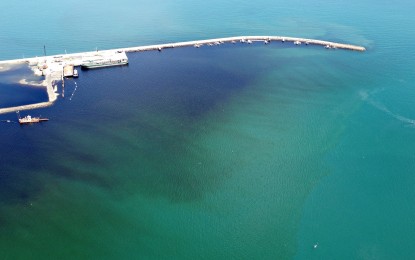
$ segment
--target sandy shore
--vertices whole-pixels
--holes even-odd
[[[1,63],[0,66],[0,72],[3,72],[8,71],[14,68],[22,65],[23,64],[25,63],[21,62],[19,63]]]
[[[39,82],[41,83],[37,82],[29,81],[26,79],[21,79],[19,82],[19,84],[32,86],[39,87],[46,87],[46,85],[45,81]]]

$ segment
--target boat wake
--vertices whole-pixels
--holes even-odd
[[[1,120],[0,122],[7,123],[17,123],[17,122],[10,120]]]
[[[408,118],[393,112],[380,102],[377,102],[370,97],[372,96],[378,92],[382,91],[384,89],[379,89],[381,90],[374,91],[370,93],[364,90],[359,91],[359,95],[363,101],[364,101],[371,105],[377,109],[402,122],[408,124],[412,127],[415,127],[415,119]]]

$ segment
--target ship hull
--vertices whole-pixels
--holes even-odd
[[[22,124],[27,124],[38,123],[46,121],[49,121],[49,119],[45,118],[33,118],[29,119],[21,118],[23,119],[19,119],[19,123]]]
[[[118,66],[128,65],[128,61],[116,61],[118,62],[114,62],[94,63],[94,62],[82,64],[81,67],[84,69],[91,69],[107,67]]]

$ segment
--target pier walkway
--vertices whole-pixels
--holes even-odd
[[[8,113],[23,110],[27,110],[45,107],[52,105],[57,98],[57,94],[53,87],[53,82],[63,79],[63,75],[64,67],[68,65],[73,66],[81,66],[86,62],[90,62],[96,60],[109,59],[115,55],[126,52],[159,51],[169,48],[188,47],[201,47],[205,45],[211,46],[226,43],[249,43],[261,41],[267,44],[274,42],[290,42],[296,45],[318,45],[328,49],[342,49],[362,52],[366,50],[364,47],[355,45],[319,40],[302,38],[278,36],[239,36],[235,37],[231,37],[191,41],[172,43],[133,47],[113,49],[109,50],[87,52],[39,57],[0,61],[0,66],[4,71],[4,66],[16,64],[22,64],[27,63],[32,69],[36,75],[44,75],[45,79],[42,84],[46,88],[48,96],[48,101],[40,103],[8,108],[0,108],[0,114]]]
[[[355,45],[332,42],[312,39],[278,36],[239,36],[237,37],[218,38],[216,39],[200,40],[183,42],[173,43],[154,45],[135,47],[125,48],[116,49],[116,50],[128,52],[135,52],[155,50],[160,50],[166,48],[187,47],[191,46],[200,47],[204,45],[216,45],[224,43],[240,42],[247,43],[257,41],[262,41],[267,43],[271,43],[273,41],[286,42],[290,42],[295,43],[298,45],[302,44],[309,45],[318,45],[322,46],[326,48],[341,49],[356,51],[363,51],[367,50],[364,47]]]

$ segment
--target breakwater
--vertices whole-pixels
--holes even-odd
[[[312,39],[280,36],[239,36],[235,37],[230,37],[182,42],[132,47],[107,50],[57,55],[0,61],[0,67],[4,69],[7,65],[27,63],[37,75],[46,77],[42,84],[46,89],[48,96],[48,102],[5,108],[0,108],[0,114],[8,113],[17,111],[34,109],[52,105],[56,100],[58,95],[53,85],[57,81],[63,80],[63,73],[65,65],[77,66],[81,66],[88,62],[109,59],[121,53],[149,51],[160,51],[167,48],[190,47],[196,47],[220,45],[226,43],[237,43],[237,42],[249,44],[255,42],[263,42],[267,44],[274,42],[284,42],[291,43],[295,45],[318,45],[328,49],[341,49],[362,52],[366,50],[364,47],[355,45]]]
[[[200,47],[204,45],[216,45],[224,43],[236,43],[234,42],[250,43],[256,41],[262,41],[266,43],[271,43],[272,41],[285,42],[291,42],[297,45],[305,44],[306,45],[319,45],[324,47],[328,49],[342,49],[356,51],[366,51],[365,47],[355,45],[332,42],[313,39],[299,38],[294,37],[274,36],[240,36],[236,37],[232,37],[202,40],[173,43],[146,46],[125,48],[116,49],[120,51],[130,52],[134,52],[156,50],[161,50],[167,48],[187,47],[191,46]]]

